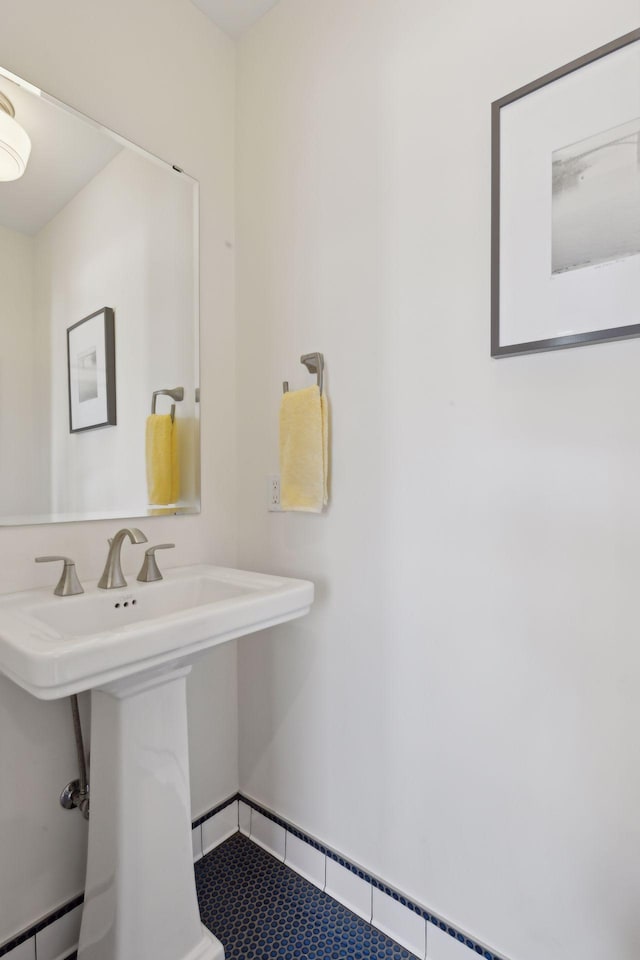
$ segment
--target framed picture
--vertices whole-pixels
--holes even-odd
[[[640,30],[635,30],[511,93],[492,104],[492,312],[491,355],[496,357],[537,352],[640,336]]]
[[[70,432],[77,432],[103,426],[116,424],[115,347],[114,310],[106,307],[67,328],[67,346]]]

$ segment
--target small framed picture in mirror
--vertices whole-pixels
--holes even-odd
[[[116,424],[115,341],[114,309],[105,307],[67,328],[67,348],[70,433]]]

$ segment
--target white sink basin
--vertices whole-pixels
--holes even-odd
[[[89,583],[83,595],[61,598],[52,596],[51,590],[36,590],[0,597],[0,671],[39,699],[53,699],[92,689],[92,708],[89,842],[85,897],[77,960],[224,960],[224,947],[200,922],[193,874],[186,699],[186,678],[192,663],[213,645],[307,614],[313,601],[314,587],[308,582],[204,565],[170,570],[164,580],[105,591]]]
[[[83,595],[61,598],[52,596],[51,590],[34,590],[0,597],[0,671],[39,699],[53,699],[96,687],[162,664],[192,662],[195,654],[238,636],[307,614],[313,599],[313,583],[205,565],[169,570],[162,581],[141,584],[135,581],[126,588],[100,591],[95,583],[87,584]]]

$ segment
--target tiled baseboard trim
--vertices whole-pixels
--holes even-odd
[[[468,948],[484,960],[507,960],[507,958],[456,928],[446,920],[413,901],[400,892],[390,887],[381,880],[345,858],[337,852],[314,838],[306,834],[297,827],[261,805],[249,797],[239,794],[236,798],[266,818],[284,829],[288,833],[312,847],[372,887],[379,890],[400,904],[412,913],[416,914],[463,946]]]
[[[36,937],[40,932],[65,916],[79,906],[83,904],[85,896],[81,894],[51,913],[42,918],[26,930],[0,946],[0,957],[4,956],[31,939]]]
[[[233,803],[238,800],[244,799],[240,793],[236,793],[193,821],[192,826],[194,829],[200,826]]]
[[[323,856],[333,861],[371,887],[380,891],[411,913],[415,914],[453,939],[457,944],[468,948],[484,960],[506,960],[506,958],[456,928],[445,920],[386,884],[380,879],[348,860],[331,848],[305,833],[293,824],[280,817],[254,800],[240,793],[236,793],[193,821],[194,838],[199,836],[199,844],[195,859],[202,857],[202,827],[235,802],[241,803],[284,830],[284,853],[281,857],[296,871],[296,865],[288,860],[286,854],[286,838],[288,833],[317,851]],[[84,897],[80,895],[0,946],[0,957],[5,956],[77,907],[83,903]],[[237,828],[243,830],[240,815]],[[303,870],[297,869],[299,873],[305,875]],[[279,856],[280,851],[271,851]]]

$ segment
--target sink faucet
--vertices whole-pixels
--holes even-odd
[[[124,539],[128,537],[131,542],[135,544],[147,542],[146,536],[137,528],[123,528],[117,532],[111,540],[107,559],[103,573],[98,583],[98,588],[110,589],[127,586],[121,567],[121,550]]]

